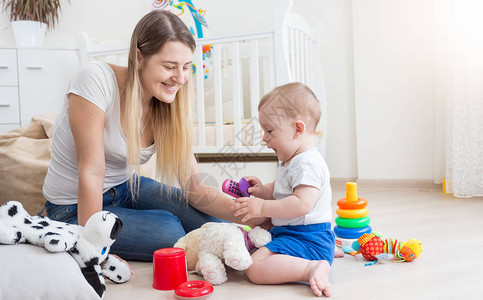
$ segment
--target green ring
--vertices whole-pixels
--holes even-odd
[[[360,228],[368,226],[370,222],[370,219],[368,216],[361,218],[356,218],[352,219],[346,218],[336,217],[335,222],[339,227],[346,228]]]

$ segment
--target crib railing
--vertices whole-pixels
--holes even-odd
[[[261,95],[273,88],[275,84],[275,63],[273,49],[273,31],[255,34],[230,36],[215,38],[198,39],[194,59],[196,67],[195,79],[196,83],[196,126],[198,138],[198,143],[194,148],[194,153],[207,154],[255,154],[272,153],[262,145],[260,126],[258,122],[258,103]],[[205,87],[207,80],[212,80],[214,88],[214,123],[216,135],[215,140],[215,145],[206,145],[206,126],[207,116],[205,115],[206,99]],[[203,49],[209,45],[213,69],[208,71],[213,73],[212,79],[205,78],[205,73],[199,66],[206,65],[207,58],[203,56]],[[227,88],[223,83],[223,77],[231,77],[231,96],[229,101],[223,98],[223,89]],[[233,112],[229,116],[223,115],[223,108],[227,104]],[[233,133],[227,136],[223,127],[231,124]],[[247,135],[251,137],[249,144],[243,142],[248,140],[240,135]],[[242,124],[242,121],[249,119],[248,123]],[[249,77],[244,82],[243,77]],[[231,72],[226,71],[230,66]],[[259,86],[261,81],[264,86]]]

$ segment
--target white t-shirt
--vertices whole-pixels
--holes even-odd
[[[43,187],[43,195],[49,202],[60,205],[77,204],[78,172],[74,140],[69,124],[68,107],[68,95],[72,93],[82,97],[106,112],[106,120],[104,130],[105,174],[103,193],[112,187],[121,184],[129,179],[129,171],[127,165],[127,152],[126,139],[122,131],[120,120],[120,102],[119,89],[114,71],[106,63],[89,63],[77,72],[70,84],[64,100],[63,106],[57,116],[54,128],[52,146],[51,159]],[[155,152],[155,144],[149,147],[140,149],[141,164],[146,163]]]
[[[316,148],[312,148],[299,154],[292,159],[288,166],[281,166],[278,168],[276,178],[274,182],[274,189],[273,196],[275,200],[284,198],[293,194],[295,188],[300,185],[306,185],[316,187],[318,190],[317,199],[311,211],[307,214],[303,216],[295,218],[272,218],[272,222],[275,226],[298,225],[307,225],[327,222],[331,222],[332,216],[331,202],[332,194],[330,184],[330,176],[327,164]]]

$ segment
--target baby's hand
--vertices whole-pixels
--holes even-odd
[[[264,187],[260,179],[254,176],[246,176],[244,177],[251,186],[251,187],[248,188],[248,192],[252,195],[250,196],[258,197],[263,197]]]
[[[256,218],[251,218],[247,223],[251,228],[260,227],[263,229],[268,230],[272,229],[274,227],[271,221],[271,218],[265,217],[254,217]]]
[[[234,216],[246,215],[240,221],[245,222],[256,217],[262,217],[263,204],[265,200],[255,197],[244,197],[240,198],[236,198],[231,208],[232,210],[236,210]]]

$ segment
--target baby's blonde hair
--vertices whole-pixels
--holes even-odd
[[[302,120],[306,125],[308,132],[313,134],[317,134],[317,125],[321,116],[321,110],[320,103],[311,89],[303,83],[297,82],[292,82],[275,88],[270,92],[263,96],[259,103],[258,108],[259,113],[263,113],[262,108],[269,103],[276,104],[281,110],[277,113],[279,117],[282,111],[283,117],[290,118],[293,120]],[[270,111],[265,113],[270,114]]]
[[[153,55],[159,52],[166,43],[172,41],[177,41],[186,45],[194,52],[196,43],[191,33],[184,23],[175,15],[169,12],[155,9],[143,17],[136,26],[132,35],[128,63],[125,96],[125,115],[127,131],[127,164],[131,173],[139,174],[140,168],[140,126],[139,121],[142,114],[142,88],[140,78],[140,70],[138,62],[138,50],[142,57],[147,60]],[[156,149],[156,179],[174,186],[176,179],[183,188],[188,188],[189,180],[191,173],[192,139],[192,124],[190,103],[192,88],[189,80],[179,88],[174,101],[170,104],[159,101],[153,97],[151,105],[151,111],[149,120],[153,132]],[[130,183],[133,191],[137,191],[138,187],[137,177],[132,177]]]

